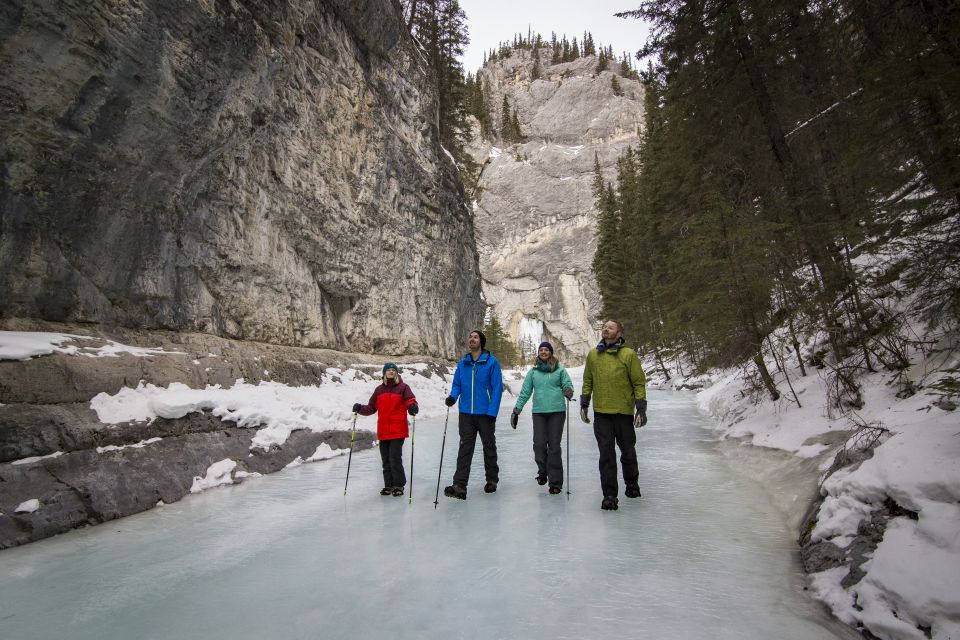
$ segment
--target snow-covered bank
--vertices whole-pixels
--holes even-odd
[[[838,411],[827,369],[810,369],[802,377],[797,363],[785,353],[777,381],[786,392],[777,402],[756,391],[740,370],[724,370],[693,382],[706,387],[697,395],[701,408],[717,420],[716,435],[724,441],[723,449],[739,464],[751,465],[779,499],[792,524],[797,524],[806,505],[798,498],[810,487],[822,498],[800,535],[813,592],[843,621],[885,639],[960,639],[960,418],[938,390],[958,363],[919,359],[907,373],[917,393],[904,392],[904,379],[887,371],[866,374],[861,380],[862,407]],[[692,381],[656,377],[659,385],[680,387]],[[772,450],[770,455],[758,455],[757,447]],[[773,359],[768,364],[772,372],[778,369]]]

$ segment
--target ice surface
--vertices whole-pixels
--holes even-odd
[[[536,484],[529,413],[515,432],[508,427],[509,401],[498,421],[501,480],[498,492],[485,495],[479,442],[466,502],[439,496],[439,509],[434,504],[444,416],[417,419],[413,499],[381,496],[380,456],[376,449],[353,453],[348,494],[343,495],[347,455],[191,496],[164,508],[0,552],[0,597],[4,638],[238,638],[504,638],[811,639],[855,637],[806,594],[791,533],[759,485],[735,473],[715,450],[690,394],[650,391],[650,424],[639,432],[642,499],[622,499],[618,512],[601,512],[596,447],[591,428],[572,413],[571,496],[552,496]],[[450,484],[458,440],[455,408],[450,414],[441,483]],[[404,464],[409,475],[410,440],[404,446]]]

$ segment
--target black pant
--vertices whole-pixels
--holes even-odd
[[[453,480],[454,484],[467,487],[477,436],[479,434],[482,443],[485,472],[487,481],[498,482],[499,476],[495,435],[495,417],[486,415],[459,413],[459,429],[460,441],[457,459],[457,465]]]
[[[616,454],[615,444],[620,448],[621,454],[620,458],[624,481],[627,486],[638,484],[639,474],[637,457],[635,448],[636,434],[633,424],[633,416],[624,414],[616,414],[594,413],[594,431],[599,450],[599,469],[603,496],[618,497]]]
[[[402,449],[405,439],[403,438],[397,438],[388,440],[381,440],[379,445],[382,462],[384,482],[384,487],[403,487],[406,483],[406,479],[402,461]]]
[[[533,413],[533,450],[539,474],[548,478],[550,487],[563,487],[563,468],[561,443],[564,426],[565,416],[564,412],[551,412],[547,413]]]

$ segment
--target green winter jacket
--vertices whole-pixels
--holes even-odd
[[[635,350],[625,346],[622,337],[617,344],[607,346],[603,341],[593,350],[588,353],[583,376],[582,396],[593,397],[594,411],[598,413],[623,414],[634,415],[635,400],[646,399],[645,377]]]
[[[532,393],[534,395],[532,413],[565,412],[565,399],[562,393],[563,388],[573,388],[572,382],[565,368],[558,363],[549,371],[542,370],[538,362],[538,366],[534,366],[527,374],[525,378],[515,406],[518,412],[522,410]]]

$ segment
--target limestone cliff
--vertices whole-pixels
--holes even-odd
[[[179,3],[97,0],[11,0],[0,11],[0,316],[208,333],[231,338],[354,351],[453,355],[482,312],[472,223],[456,168],[438,142],[437,101],[422,58],[403,25],[398,4],[387,0],[209,0]]]
[[[534,59],[531,50],[514,50],[509,57],[488,63],[478,72],[496,129],[500,130],[500,108],[504,97],[517,112],[525,142],[509,146],[497,140],[475,139],[472,150],[476,160],[483,165],[475,208],[475,221],[485,299],[515,340],[523,321],[541,320],[545,336],[554,342],[559,354],[569,363],[579,363],[598,337],[594,328],[600,308],[599,295],[590,265],[595,251],[596,208],[591,188],[595,156],[607,181],[614,178],[616,160],[627,146],[638,144],[643,124],[642,86],[634,79],[622,77],[613,69],[596,72],[597,59],[594,55],[551,66],[549,49],[543,48],[539,57],[543,69],[539,78],[533,78]],[[616,76],[619,92],[613,87]]]

